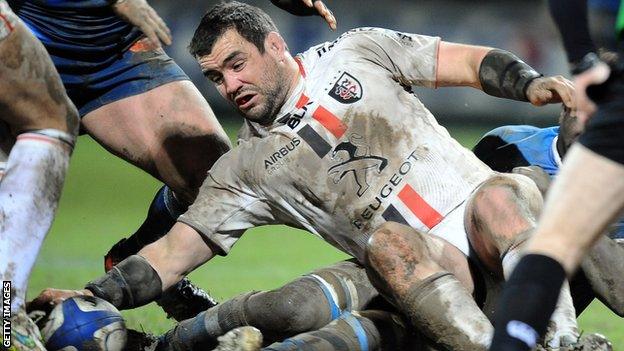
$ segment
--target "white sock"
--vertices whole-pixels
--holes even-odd
[[[0,183],[0,275],[3,281],[11,281],[12,298],[11,307],[12,311],[17,312],[19,308],[23,307],[28,279],[43,241],[51,225],[58,203],[73,144],[73,139],[65,133],[53,130],[43,130],[21,134],[11,150],[4,175]]]

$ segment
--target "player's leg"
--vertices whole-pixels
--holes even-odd
[[[496,274],[503,274],[505,278],[509,277],[521,256],[521,251],[526,244],[526,240],[534,227],[542,207],[542,199],[541,194],[535,185],[530,179],[520,175],[510,174],[501,174],[491,178],[479,187],[472,196],[466,210],[466,226],[471,244],[480,259],[490,271]],[[566,288],[562,293],[558,303],[557,310],[552,319],[552,334],[545,340],[550,346],[557,347],[562,343],[567,344],[576,342],[579,336],[576,320],[576,316],[570,293],[566,282]]]
[[[17,18],[4,0],[0,0],[0,97],[0,118],[10,126],[13,132],[19,134],[6,161],[4,175],[0,184],[0,275],[4,288],[10,288],[12,298],[10,307],[11,319],[12,349],[43,349],[38,330],[26,315],[23,308],[28,279],[42,243],[51,225],[59,199],[78,125],[77,111],[66,95],[57,72],[43,47]]]
[[[399,315],[390,312],[379,310],[367,310],[358,312],[345,312],[340,317],[321,329],[297,335],[282,341],[274,343],[261,350],[268,351],[295,351],[299,350],[314,351],[333,351],[348,350],[357,351],[380,350],[421,350],[425,351],[438,349],[421,334],[411,332]]]
[[[489,321],[479,308],[471,295],[473,286],[470,269],[466,257],[455,247],[440,238],[427,234],[423,234],[409,227],[388,221],[375,231],[369,240],[367,248],[367,266],[370,277],[377,289],[398,307],[399,311],[406,315],[412,325],[432,340],[449,349],[458,350],[487,350],[493,329]]]
[[[624,278],[624,248],[613,240],[603,234],[589,251],[587,257],[582,261],[581,266],[583,274],[587,277],[588,284],[594,294],[608,307],[619,316],[624,317]],[[577,308],[577,315],[582,311]],[[572,292],[574,297],[575,292],[573,288]]]
[[[175,195],[175,199],[182,204],[190,204],[194,199],[207,171],[219,157],[230,149],[230,142],[207,102],[191,82],[187,80],[178,80],[161,85],[145,92],[108,103],[86,114],[82,120],[83,126],[88,133],[108,150],[149,173],[166,184]]]
[[[247,325],[257,327],[268,341],[280,340],[304,332],[319,329],[338,317],[347,309],[361,309],[370,303],[378,294],[368,280],[365,270],[355,262],[345,261],[302,277],[278,289],[270,291],[245,293],[222,303],[200,314],[194,318],[183,321],[162,337],[159,349],[172,350],[208,349],[215,346],[218,337],[235,328]]]

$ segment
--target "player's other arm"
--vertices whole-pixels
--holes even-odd
[[[392,78],[403,85],[415,85],[428,87],[449,86],[469,86],[482,90],[488,94],[499,97],[530,102],[536,105],[561,102],[572,109],[574,91],[572,83],[560,76],[554,77],[543,77],[532,68],[510,52],[503,50],[486,47],[446,42],[436,37],[400,32],[379,28],[359,28],[346,33],[341,40],[354,48],[362,57],[364,62],[372,63],[387,70]]]
[[[528,101],[535,105],[563,102],[567,107],[573,107],[574,88],[571,82],[561,76],[549,77],[544,77],[530,66],[508,51],[485,47],[453,43],[441,41],[439,47],[437,70],[437,86],[470,86],[481,90],[493,96],[521,101]]]

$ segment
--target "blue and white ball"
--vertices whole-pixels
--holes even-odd
[[[119,312],[113,305],[102,299],[90,296],[77,296],[66,300],[54,308],[50,314],[47,322],[42,330],[42,335],[44,339],[46,348],[50,351],[62,350],[67,351],[79,350],[102,351],[109,351],[122,350],[126,344],[127,336],[127,331],[124,320]]]

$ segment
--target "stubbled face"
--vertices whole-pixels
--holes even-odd
[[[260,53],[259,49],[240,35],[235,29],[228,29],[215,43],[210,54],[198,57],[198,61],[205,76],[213,82],[221,95],[232,104],[247,119],[263,124],[270,124],[273,120],[286,99],[288,91],[288,80],[281,53],[269,40],[274,39],[270,34],[265,41],[265,53]]]
[[[578,138],[583,131],[585,126],[581,123],[578,119],[574,112],[567,108],[564,108],[560,115],[559,120],[560,129],[559,134],[559,138],[561,138],[563,142],[563,155],[570,147]]]

